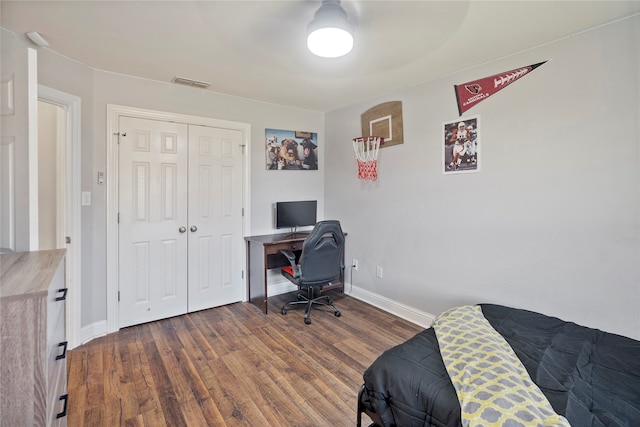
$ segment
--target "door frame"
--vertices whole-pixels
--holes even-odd
[[[58,203],[58,222],[57,233],[63,241],[57,243],[62,247],[66,247],[67,253],[66,261],[67,267],[67,275],[66,282],[70,290],[68,294],[68,306],[66,322],[68,326],[67,340],[69,341],[69,350],[80,345],[82,293],[81,270],[82,261],[81,214],[81,98],[43,85],[38,85],[38,100],[59,106],[64,112],[64,122],[65,130],[61,148],[59,140],[57,151],[64,151],[64,156],[57,156],[57,173],[65,178],[59,181],[57,201],[60,201],[60,193],[64,193],[65,204]],[[71,244],[67,245],[64,241],[65,237],[71,237]],[[61,223],[60,218],[65,218]]]
[[[118,123],[121,116],[182,123],[190,125],[197,125],[238,130],[242,131],[244,136],[243,187],[243,234],[249,230],[250,208],[249,188],[250,180],[250,157],[251,125],[246,123],[174,113],[111,104],[107,104],[107,167],[106,192],[107,196],[106,229],[107,258],[106,262],[107,288],[106,300],[107,304],[107,319],[106,332],[111,333],[119,330],[118,307],[118,225],[117,221],[118,211],[118,177],[119,153],[118,146],[119,128]],[[243,297],[244,302],[247,298],[245,286]],[[242,265],[246,265],[245,258]]]

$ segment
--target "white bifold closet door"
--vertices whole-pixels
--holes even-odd
[[[242,176],[242,131],[120,116],[119,174],[119,328],[240,301],[243,293]]]

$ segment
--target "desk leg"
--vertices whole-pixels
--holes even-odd
[[[267,315],[267,280],[266,257],[264,247],[261,243],[248,241],[247,244],[247,259],[248,281],[248,293],[250,302],[257,306]]]

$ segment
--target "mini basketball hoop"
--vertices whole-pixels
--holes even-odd
[[[376,136],[365,136],[361,137],[353,138],[353,144],[358,166],[358,178],[367,181],[377,181],[377,159],[380,145],[384,143],[384,138]]]

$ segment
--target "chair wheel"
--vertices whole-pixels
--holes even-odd
[[[287,313],[287,310],[284,308],[281,309],[281,314],[284,315],[288,314]]]
[[[312,322],[310,318],[305,318],[304,320],[305,324],[311,324]]]
[[[339,311],[335,311],[334,314],[336,317],[340,317],[341,316],[341,312]]]

